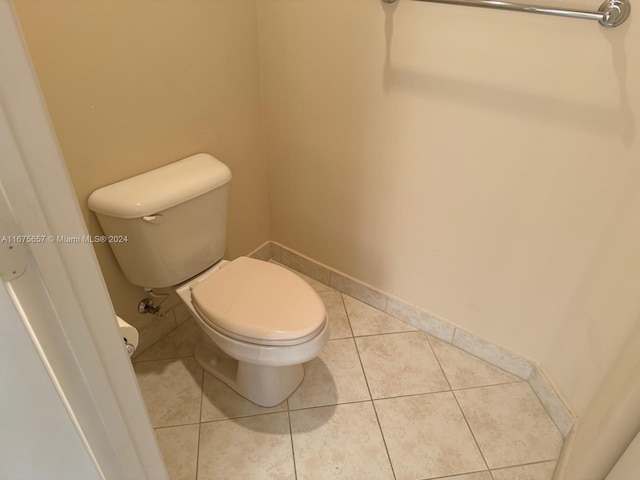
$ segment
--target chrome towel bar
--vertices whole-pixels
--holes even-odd
[[[623,23],[628,17],[631,9],[629,0],[606,0],[597,11],[566,9],[528,4],[514,3],[506,1],[492,0],[417,0],[425,2],[448,4],[514,11],[586,19],[598,20],[601,25],[608,28],[613,28]],[[398,0],[382,0],[387,3],[393,3]]]

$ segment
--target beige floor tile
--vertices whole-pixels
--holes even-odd
[[[370,399],[369,393],[353,339],[330,340],[323,349],[319,357],[305,364],[305,376],[300,386],[288,399],[289,409],[295,409],[366,400]]]
[[[455,394],[488,464],[491,469],[557,459],[562,445],[562,437],[528,384],[523,382],[455,391]]]
[[[484,470],[486,466],[456,401],[451,391],[432,394],[395,398],[374,401],[375,406],[397,480],[409,480],[434,478]]]
[[[154,344],[176,328],[175,315],[171,312],[159,321],[154,317],[144,319],[140,322],[135,322],[131,319],[124,317],[124,321],[128,321],[139,331],[139,343],[136,351],[134,354],[134,360]]]
[[[552,480],[556,465],[555,461],[547,462],[496,470],[492,472],[495,480]]]
[[[244,398],[222,382],[205,371],[204,375],[203,394],[201,417],[202,422],[271,413],[282,411],[286,411],[287,407],[286,400],[276,407],[266,408],[259,406]]]
[[[350,404],[308,409],[290,412],[297,476],[297,480],[325,480],[342,479],[393,480],[393,475],[373,407],[370,401]]]
[[[426,335],[422,332],[409,332],[375,336],[361,337],[355,339],[362,362],[369,387],[373,398],[382,398],[447,390],[449,386],[434,355]]]
[[[192,318],[179,326],[157,342],[135,359],[136,362],[143,361],[167,359],[192,356],[194,352],[195,345],[197,341],[203,333],[202,330]]]
[[[180,302],[174,309],[175,320],[177,325],[181,325],[185,322],[190,319],[192,320],[191,313],[184,303]]]
[[[371,335],[388,333],[411,331],[416,331],[416,328],[362,302],[347,295],[343,295],[345,305],[351,326],[355,336]]]
[[[201,390],[203,371],[193,357],[170,360],[163,360],[135,363],[134,368],[153,427],[162,427],[198,423],[200,414]]]
[[[197,457],[199,436],[199,424],[192,425],[188,425],[156,429],[155,433],[164,461],[170,480],[196,480]]]
[[[290,414],[286,412],[287,402],[268,410],[253,404],[204,371],[190,355],[200,330],[191,318],[138,357],[133,365],[154,427],[162,454],[171,480],[195,480],[198,464],[198,479],[295,479],[293,448],[298,469],[298,480],[317,479],[394,478],[370,399],[369,388],[376,399],[374,403],[397,479],[487,480],[551,480],[563,440],[528,384],[472,356],[419,331],[377,334],[403,328],[368,305],[345,296],[355,335],[368,335],[353,339],[340,292],[325,290],[320,292],[329,312],[333,335],[349,337],[330,340],[318,359],[305,364],[306,375],[302,385],[289,399]],[[436,356],[456,392],[427,393],[450,389]],[[478,449],[478,443],[492,471],[491,475]],[[289,436],[289,414],[294,437]],[[360,360],[367,375],[368,389]]]
[[[433,337],[429,338],[434,351],[451,386],[454,389],[493,385],[511,382],[521,381],[519,378],[500,369],[451,345],[444,342]]]
[[[294,480],[295,476],[288,415],[284,412],[201,424],[200,443],[198,466],[198,480]]]
[[[343,302],[341,294],[335,291],[327,291],[319,293],[326,307],[329,321],[330,333],[330,339],[336,339],[353,337]]]

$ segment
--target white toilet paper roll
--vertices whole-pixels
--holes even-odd
[[[122,337],[128,352],[129,356],[131,356],[137,347],[139,340],[139,334],[137,330],[132,326],[123,320],[118,316],[116,316],[121,337]]]

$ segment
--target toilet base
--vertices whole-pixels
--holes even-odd
[[[304,369],[302,364],[282,366],[270,366],[258,365],[239,361],[230,357],[220,350],[207,336],[203,335],[196,345],[195,350],[195,358],[202,368],[227,385],[239,394],[257,405],[265,407],[272,407],[278,405],[292,394],[304,379]]]

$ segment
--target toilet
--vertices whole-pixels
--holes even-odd
[[[298,275],[279,265],[247,257],[227,261],[222,259],[226,247],[227,195],[231,174],[227,166],[210,155],[201,153],[94,191],[88,199],[89,208],[95,212],[118,263],[126,277],[132,284],[147,288],[173,288],[204,332],[195,349],[195,358],[202,367],[248,400],[265,407],[278,405],[297,389],[304,376],[303,363],[317,357],[328,340],[329,332],[326,309],[318,294]]]

